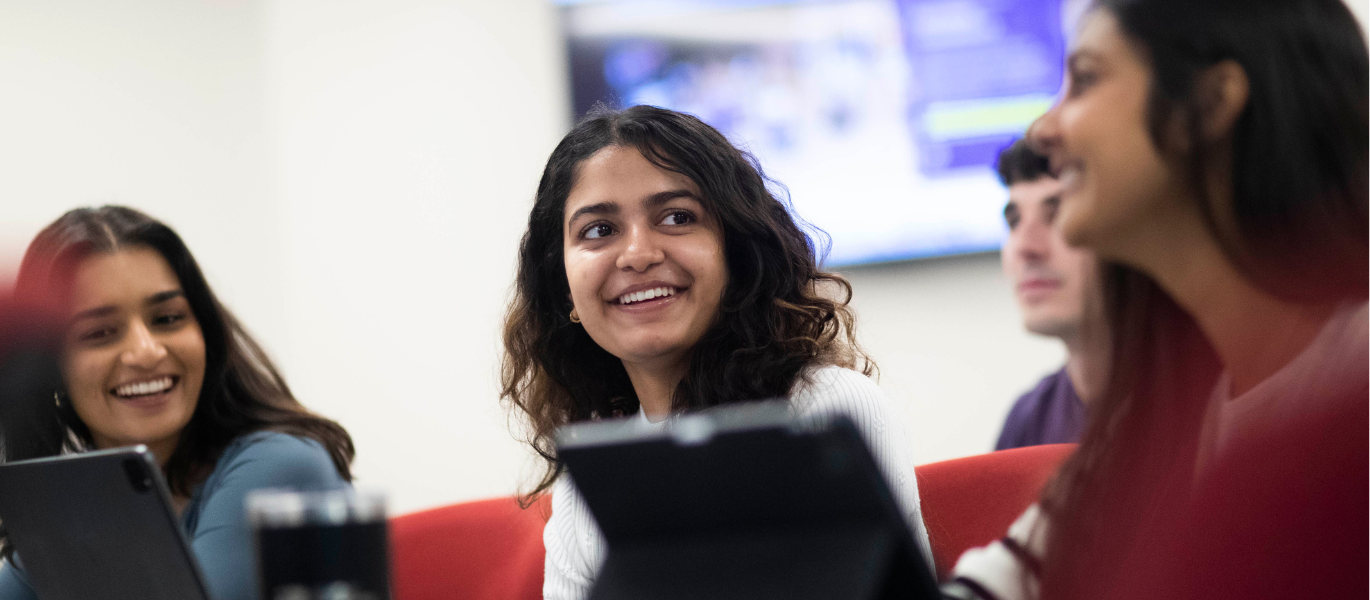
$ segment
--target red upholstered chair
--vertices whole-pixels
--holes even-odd
[[[1061,463],[1075,448],[1074,443],[1012,449],[924,465],[916,468],[923,517],[929,532],[938,578],[944,580],[962,552],[970,548],[984,545],[1002,537],[1011,523],[1038,498],[1041,488]]]
[[[550,497],[544,496],[528,509],[520,509],[515,498],[509,497],[458,504],[396,517],[391,520],[393,591],[396,600],[446,600],[456,598],[471,600],[538,600],[542,598],[544,552],[542,532],[550,511]]]
[[[535,600],[541,598],[544,555],[541,533],[550,514],[550,500],[545,496],[527,510],[520,509],[513,497],[459,504],[397,517],[390,520],[395,600],[445,600],[451,598],[478,600]],[[964,550],[1002,537],[1013,520],[1036,499],[1041,487],[1063,459],[1074,449],[1074,445],[1053,445],[1002,451],[916,467],[924,518],[929,530],[938,575],[944,577]]]

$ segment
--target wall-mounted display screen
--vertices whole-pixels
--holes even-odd
[[[1063,42],[1060,0],[581,0],[562,0],[575,115],[581,118],[599,102],[618,108],[645,103],[695,114],[757,157],[769,177],[784,185],[797,215],[830,235],[829,267],[998,249],[1005,233],[1000,213],[1006,196],[992,169],[997,152],[1023,133],[1029,123],[1049,107],[1062,79]]]

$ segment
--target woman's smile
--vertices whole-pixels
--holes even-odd
[[[680,290],[674,286],[664,285],[655,285],[648,288],[635,291],[627,291],[620,295],[613,301],[622,306],[633,305],[637,305],[659,299],[664,299],[676,295]],[[633,286],[636,288],[641,286]]]
[[[598,346],[629,364],[680,365],[715,320],[728,276],[723,254],[722,232],[701,201],[697,185],[687,177],[658,167],[633,148],[609,146],[584,161],[565,205],[563,249],[571,305],[576,319]]]
[[[1184,181],[1154,141],[1149,125],[1151,81],[1148,63],[1126,42],[1114,17],[1105,11],[1094,11],[1085,16],[1067,62],[1065,89],[1056,105],[1035,121],[1027,133],[1034,149],[1049,157],[1052,171],[1061,184],[1060,211],[1056,222],[1069,244],[1088,247],[1105,258],[1127,262],[1139,247],[1144,249],[1162,243],[1137,225],[1182,203],[1176,184]]]
[[[170,456],[197,406],[204,377],[206,355],[204,337],[177,278],[166,259],[154,249],[141,245],[108,253],[97,253],[83,260],[74,275],[73,317],[65,349],[64,370],[67,392],[72,408],[90,431],[97,447],[104,448],[146,443],[162,459]]]
[[[1063,165],[1053,170],[1057,179],[1060,184],[1062,202],[1065,202],[1067,197],[1080,190],[1082,186],[1083,168],[1081,161],[1073,159],[1058,159]]]
[[[121,404],[150,412],[157,412],[166,406],[172,398],[173,394],[179,394],[180,377],[172,375],[150,378],[140,378],[117,386],[109,390],[109,394],[114,397],[115,401]]]
[[[661,315],[678,301],[684,299],[684,295],[688,293],[688,287],[679,287],[658,282],[652,282],[644,284],[634,285],[607,301],[611,309],[631,316],[654,316]]]

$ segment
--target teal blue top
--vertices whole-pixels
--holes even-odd
[[[182,523],[214,600],[259,600],[252,532],[246,518],[245,497],[249,491],[264,488],[292,488],[300,490],[322,490],[343,489],[350,486],[339,473],[326,450],[315,440],[275,432],[256,432],[239,437],[229,445],[206,480],[195,488],[190,501],[182,513]],[[0,600],[38,600],[22,568],[22,560],[18,565],[6,562],[0,569]]]

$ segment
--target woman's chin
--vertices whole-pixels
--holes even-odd
[[[1066,206],[1064,204],[1058,214],[1056,223],[1063,240],[1071,247],[1086,249],[1094,249],[1099,241],[1098,229],[1092,221],[1090,213],[1084,207],[1077,204],[1073,206]]]
[[[681,360],[687,353],[689,346],[669,340],[662,340],[658,339],[634,344],[625,344],[612,353],[626,364],[648,366],[672,364]]]
[[[157,416],[141,419],[137,422],[128,423],[116,437],[122,441],[117,446],[129,446],[141,444],[152,446],[156,446],[165,440],[177,437],[188,424],[189,416],[181,411],[171,410]]]

